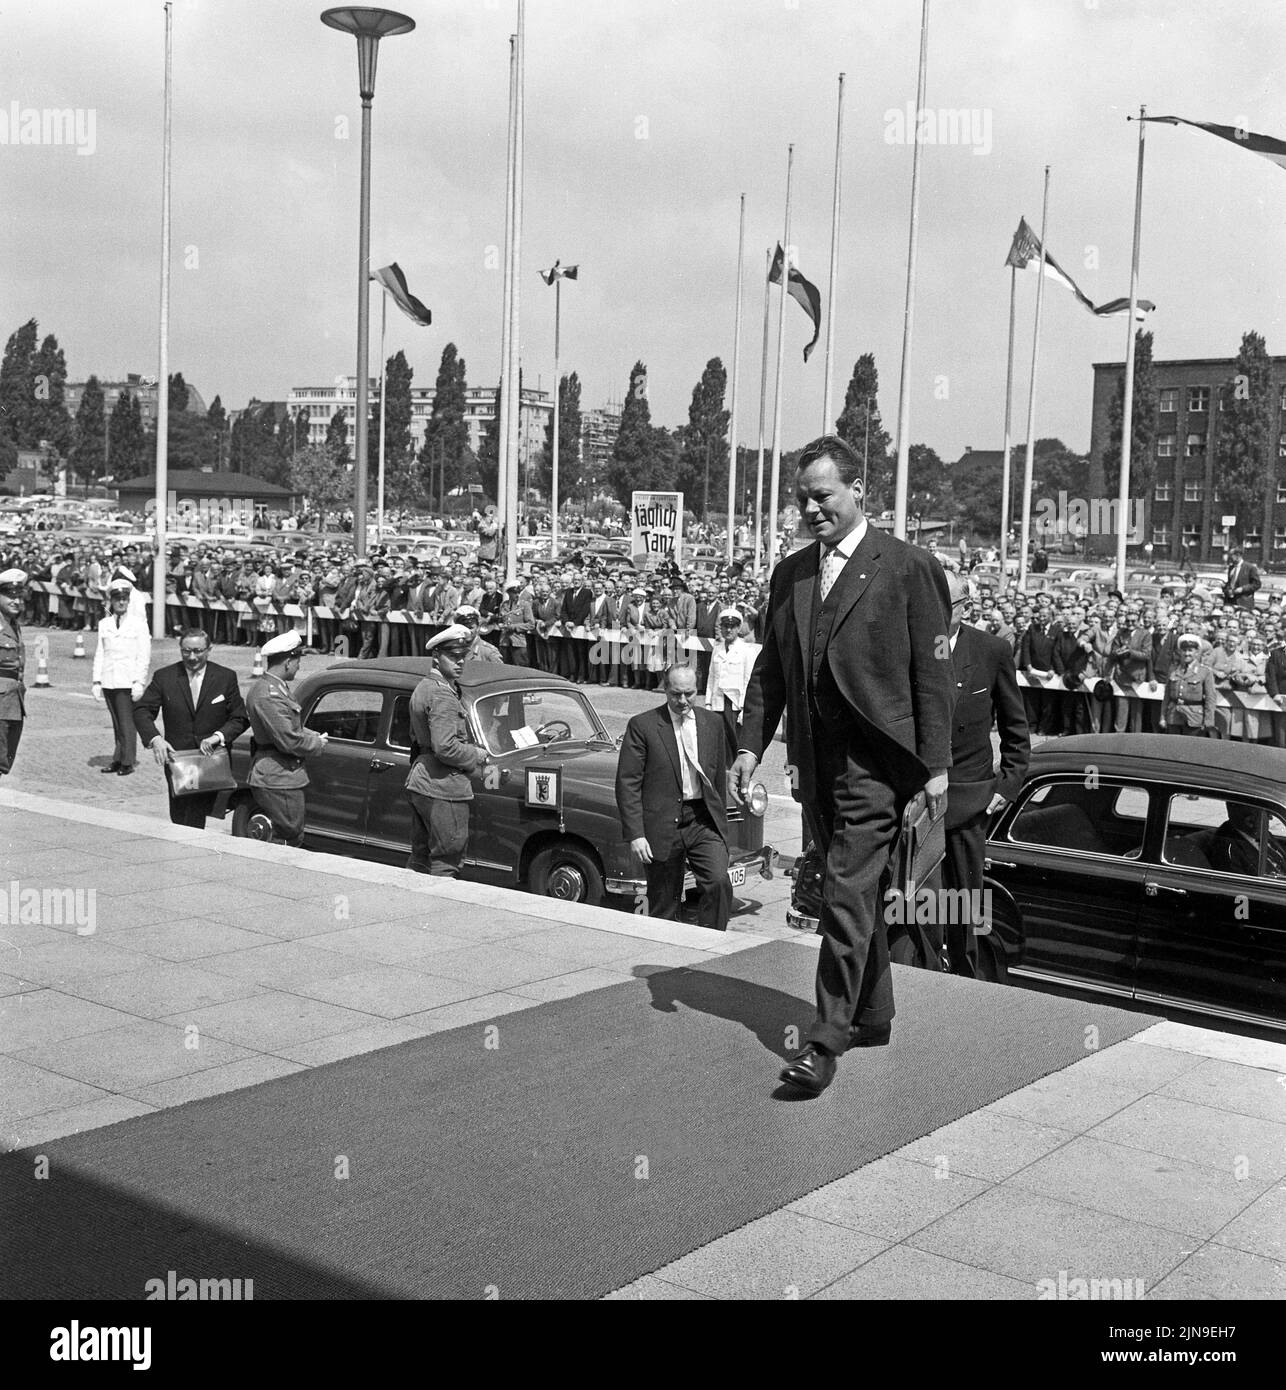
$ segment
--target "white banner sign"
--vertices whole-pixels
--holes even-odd
[[[632,537],[631,554],[636,567],[642,570],[649,561],[653,564],[667,556],[680,566],[683,529],[683,492],[651,492],[635,491],[632,495]]]

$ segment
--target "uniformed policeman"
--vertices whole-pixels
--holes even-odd
[[[265,674],[249,686],[245,701],[251,729],[253,757],[249,779],[257,804],[271,817],[274,841],[297,847],[302,846],[305,822],[305,789],[309,780],[303,761],[326,747],[328,735],[303,728],[300,705],[292,698],[289,686],[298,674],[304,643],[299,631],[293,630],[266,641],[261,650],[267,668]]]
[[[455,623],[433,637],[426,646],[434,670],[417,685],[410,702],[410,718],[415,754],[405,786],[412,807],[411,852],[406,867],[420,873],[456,878],[468,842],[470,803],[474,793],[469,779],[488,763],[487,754],[473,742],[458,682],[474,637],[471,629]]]
[[[0,573],[0,776],[11,771],[21,735],[25,713],[23,676],[25,655],[21,633],[20,618],[25,600],[26,572],[12,567]]]

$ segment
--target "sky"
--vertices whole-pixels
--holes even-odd
[[[580,280],[563,288],[561,371],[579,371],[586,408],[624,398],[633,362],[645,361],[653,423],[683,424],[693,389],[711,356],[734,367],[739,197],[746,194],[743,319],[738,372],[738,441],[758,440],[766,249],[783,237],[788,144],[795,143],[791,235],[800,268],[828,300],[838,74],[846,74],[832,419],[859,354],[875,353],[885,427],[896,432],[913,148],[900,129],[916,95],[920,0],[530,0],[527,17],[521,345],[526,384],[552,385],[554,295],[536,273],[556,260],[580,266]],[[1046,245],[1096,303],[1129,294],[1139,107],[1286,138],[1286,7],[1268,0],[932,0],[925,107],[969,113],[955,138],[922,145],[918,262],[910,372],[910,436],[952,461],[968,447],[997,449],[1002,439],[1010,275],[1003,263],[1020,215],[1040,230],[1044,165],[1051,167]],[[230,409],[355,372],[360,119],[354,40],[320,24],[321,5],[290,0],[174,0],[171,369]],[[13,108],[80,112],[81,146],[0,142],[0,334],[33,317],[64,346],[71,380],[158,371],[164,13],[155,0],[0,0],[0,134]],[[381,43],[373,121],[372,266],[396,261],[435,321],[421,329],[391,310],[386,352],[405,350],[419,385],[432,386],[444,344],[457,344],[472,386],[496,381],[500,356],[509,36],[516,24],[516,0],[436,0],[402,5],[417,29]],[[1286,299],[1279,290],[1286,239],[1286,171],[1199,130],[1148,125],[1139,294],[1156,302],[1154,357],[1234,356],[1247,329],[1265,334],[1270,353],[1286,353]],[[1093,362],[1124,359],[1125,321],[1097,321],[1062,290],[1045,293],[1035,432],[1088,448]],[[825,332],[807,365],[801,358],[812,327],[787,301],[781,430],[786,449],[823,431]],[[1014,441],[1025,438],[1036,276],[1018,279]],[[372,364],[378,362],[379,301],[372,299]],[[768,389],[775,373],[777,333],[774,302]]]

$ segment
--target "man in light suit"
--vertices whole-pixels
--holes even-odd
[[[691,865],[700,895],[698,925],[725,931],[733,900],[728,876],[727,749],[721,718],[697,706],[697,681],[693,667],[670,666],[664,676],[666,703],[629,719],[619,756],[616,786],[624,836],[647,872],[647,916],[675,920],[683,892],[685,865]]]
[[[887,1043],[895,1005],[880,890],[907,801],[923,788],[935,816],[944,809],[948,778],[953,689],[948,631],[950,605],[944,568],[928,554],[875,529],[863,514],[862,461],[842,438],[825,435],[802,451],[796,475],[796,496],[803,523],[816,543],[785,557],[772,573],[762,647],[749,684],[734,773],[739,797],[746,796],[758,761],[786,712],[788,754],[798,799],[809,811],[815,837],[827,858],[816,996],[818,1012],[802,1050],[781,1073],[786,1083],[815,1094],[831,1084],[839,1057],[849,1046]]]
[[[175,751],[199,749],[207,755],[220,746],[230,747],[246,728],[249,722],[235,671],[208,661],[211,646],[209,634],[202,628],[188,628],[179,636],[180,662],[158,669],[132,709],[136,732],[163,768],[169,791],[169,812],[172,823],[203,829],[218,793],[196,793],[175,797],[170,765]],[[164,722],[164,737],[156,727],[158,714]]]
[[[951,599],[950,640],[956,695],[953,716],[943,883],[947,889],[971,893],[983,891],[983,866],[986,829],[990,815],[1014,799],[1022,784],[1030,754],[1029,728],[1009,643],[963,622],[970,600],[967,583],[956,574],[947,575]],[[971,978],[977,975],[978,947],[972,919],[947,922],[946,941],[953,972]],[[994,722],[1000,737],[1000,766],[996,772],[991,734]]]

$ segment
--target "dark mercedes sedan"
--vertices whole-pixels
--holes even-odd
[[[1054,983],[1225,1022],[1286,1031],[1286,751],[1227,741],[1159,735],[1109,734],[1053,739],[1035,751],[1019,797],[991,823],[986,850],[986,888],[991,894],[992,933],[981,942],[984,972],[994,979],[1012,976]]]
[[[613,788],[619,750],[584,691],[570,681],[523,667],[468,661],[459,680],[474,738],[494,759],[475,787],[462,877],[572,901],[615,904],[632,910],[647,886],[623,836]],[[294,690],[306,727],[329,735],[326,750],[309,759],[305,842],[310,848],[405,866],[409,854],[410,806],[403,790],[410,760],[410,696],[432,667],[426,658],[343,661],[300,681]],[[745,807],[729,802],[731,881],[735,890],[760,877],[772,877],[773,849],[763,845],[763,816],[768,804],[767,789],[757,782]],[[267,840],[272,830],[247,784],[250,762],[249,741],[241,740],[230,753],[238,790],[223,795],[215,814],[231,812],[233,834]]]

